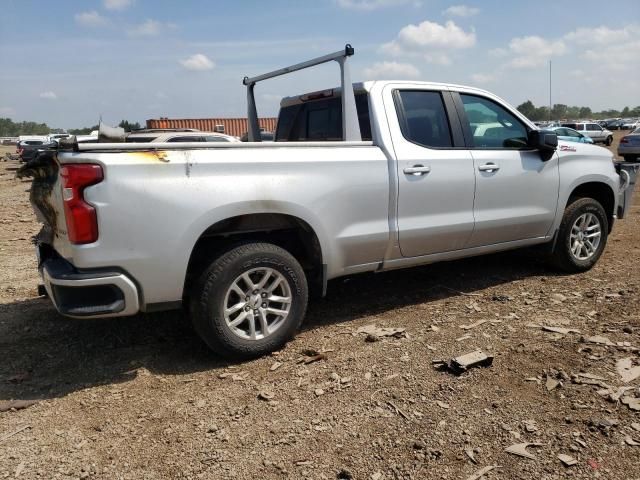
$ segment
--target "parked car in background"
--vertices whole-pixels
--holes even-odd
[[[261,141],[274,141],[275,137],[275,133],[267,131],[263,129],[260,130]],[[246,132],[240,137],[240,141],[245,142],[249,141],[248,140],[248,132]]]
[[[594,143],[603,143],[608,146],[613,142],[613,133],[607,129],[605,129],[595,122],[572,122],[568,123],[562,123],[561,126],[570,128],[588,136],[593,139]]]
[[[620,130],[622,125],[624,121],[620,119],[616,119],[616,120],[609,121],[605,127],[606,128],[610,130]]]
[[[24,140],[20,141],[17,145],[16,152],[19,156],[21,162],[27,162],[33,159],[36,155],[39,149],[47,148],[50,144],[43,140],[29,139],[31,140]]]
[[[132,133],[126,137],[126,143],[173,143],[180,142],[184,143],[191,142],[239,142],[238,139],[232,136],[214,132],[190,131],[170,131],[162,133],[154,133],[151,131],[147,133]]]
[[[640,121],[637,119],[627,119],[625,120],[624,120],[621,126],[622,131],[623,130],[634,130],[639,127],[640,127]]]
[[[629,134],[621,138],[618,148],[618,155],[623,157],[625,161],[638,161],[640,158],[640,127],[634,130]]]
[[[567,127],[554,127],[549,129],[556,132],[559,140],[571,141],[581,143],[588,143],[593,144],[594,140],[590,137],[571,128]]]
[[[63,138],[67,138],[71,137],[71,134],[51,134],[48,136],[48,140],[51,141],[57,141]]]

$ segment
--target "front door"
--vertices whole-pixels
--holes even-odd
[[[605,140],[604,136],[604,132],[601,126],[594,123],[590,123],[586,125],[587,130],[586,134],[592,138],[596,142],[601,142]]]
[[[559,190],[558,156],[554,153],[549,160],[543,161],[539,151],[527,148],[527,128],[523,122],[501,105],[486,97],[461,93],[460,98],[463,112],[461,120],[467,136],[476,174],[476,186],[474,207],[475,225],[468,247],[475,247],[513,241],[543,237],[547,235],[555,219]]]
[[[455,250],[464,248],[474,228],[473,205],[475,182],[473,163],[470,153],[463,145],[462,134],[457,116],[450,120],[445,103],[451,112],[454,108],[449,91],[423,90],[418,86],[414,89],[404,86],[396,89],[389,85],[385,94],[385,105],[389,118],[389,124],[397,161],[398,193],[397,216],[400,249],[403,257],[412,257]],[[451,121],[456,122],[453,132]]]

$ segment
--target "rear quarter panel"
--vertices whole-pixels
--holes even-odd
[[[105,172],[104,182],[85,189],[85,199],[98,208],[99,240],[93,244],[63,248],[65,256],[80,268],[116,266],[127,270],[142,287],[145,303],[181,300],[189,256],[199,236],[210,226],[226,218],[253,213],[281,213],[296,216],[307,222],[315,231],[321,244],[323,260],[327,265],[329,278],[339,276],[351,267],[376,263],[382,260],[389,239],[388,222],[388,184],[387,159],[379,148],[372,146],[331,146],[313,147],[260,144],[258,148],[235,144],[236,148],[226,146],[195,150],[169,150],[156,153],[142,152],[63,154],[61,163],[86,161],[103,164]]]

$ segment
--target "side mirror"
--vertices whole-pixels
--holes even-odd
[[[558,139],[557,135],[554,131],[544,130],[531,130],[528,135],[528,147],[539,150],[547,153],[555,151],[558,145]]]

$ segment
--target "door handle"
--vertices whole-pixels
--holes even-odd
[[[492,172],[497,171],[501,168],[499,166],[493,163],[489,162],[488,164],[482,165],[478,167],[478,170],[484,172]]]
[[[418,164],[411,167],[407,167],[403,169],[403,173],[410,175],[419,176],[430,172],[430,167],[428,166],[424,166],[420,164]]]

